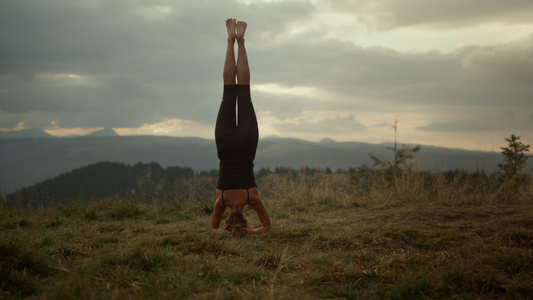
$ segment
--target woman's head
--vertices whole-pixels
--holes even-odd
[[[232,212],[226,222],[227,226],[227,230],[231,232],[231,235],[238,238],[246,234],[245,228],[247,227],[247,220],[245,219],[241,211],[234,211],[236,212]]]

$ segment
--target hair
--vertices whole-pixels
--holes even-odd
[[[232,236],[236,238],[240,238],[246,234],[244,230],[247,226],[246,221],[243,215],[240,211],[236,211],[231,213],[227,221],[228,229],[231,233],[231,237]]]

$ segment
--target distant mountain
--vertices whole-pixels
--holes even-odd
[[[156,162],[165,168],[169,166],[187,167],[197,171],[218,169],[218,160],[214,140],[203,139],[191,137],[183,138],[156,136],[86,136],[66,138],[0,138],[0,192],[12,192],[18,189],[29,186],[77,168],[104,161],[124,163],[128,164]],[[255,163],[255,170],[280,167],[297,168],[305,166],[323,169],[329,168],[334,171],[338,169],[347,169],[364,165],[372,166],[371,154],[382,160],[392,160],[393,154],[384,143],[380,145],[356,142],[337,142],[326,139],[318,143],[295,139],[271,137],[259,141]],[[501,153],[449,149],[422,145],[422,151],[415,154],[415,167],[424,170],[461,170],[474,171],[478,170],[495,171],[497,164],[502,162]]]
[[[44,131],[43,129],[39,128],[33,128],[31,129],[27,129],[14,131],[10,131],[4,132],[0,131],[0,138],[10,139],[31,138],[35,139],[38,138],[55,138],[55,136],[49,134]]]
[[[334,139],[329,138],[325,138],[321,140],[320,143],[334,143],[337,141],[332,140]]]
[[[99,130],[89,134],[85,135],[85,137],[103,137],[116,136],[120,136],[111,128],[105,128],[100,130]]]
[[[218,160],[214,140],[210,140],[195,138],[178,138],[155,136],[127,136],[89,137],[51,138],[35,139],[25,138],[0,139],[0,193],[11,192],[23,188],[77,168],[103,161],[120,162],[129,164],[157,162],[165,167],[172,166],[190,167],[196,170],[210,170],[218,167]]]

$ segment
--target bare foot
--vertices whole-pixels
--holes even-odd
[[[237,40],[243,40],[244,38],[244,36],[247,25],[246,23],[242,21],[238,21],[236,25],[237,30],[237,34],[236,35]]]
[[[226,21],[226,25],[228,33],[228,39],[235,39],[236,37],[236,20],[234,19],[227,19]]]

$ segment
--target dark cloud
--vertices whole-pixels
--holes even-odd
[[[74,1],[18,1],[8,0],[2,2],[0,12],[0,37],[7,42],[0,49],[1,62],[10,61],[14,64],[19,63],[32,63],[41,71],[48,66],[53,67],[53,63],[83,60],[97,60],[108,59],[116,53],[120,53],[124,49],[131,48],[134,37],[134,31],[125,30],[119,25],[120,21],[104,15],[101,11]]]
[[[530,86],[533,81],[533,35],[526,39],[507,44],[488,47],[477,47],[471,50],[463,59],[463,64],[466,69],[472,70],[481,73],[489,73],[510,79]]]
[[[52,122],[38,118],[50,118],[66,127],[137,126],[163,118],[181,118],[208,122],[216,112],[221,90],[221,73],[226,40],[224,22],[226,17],[233,16],[253,23],[249,30],[251,36],[257,36],[263,39],[274,39],[293,23],[305,18],[314,8],[308,1],[265,3],[245,5],[236,1],[210,1],[203,3],[188,1],[149,1],[87,1],[83,2],[62,0],[40,1],[19,1],[5,0],[0,5],[0,40],[4,41],[0,51],[0,110],[6,113],[19,115],[19,120],[25,119],[27,127]],[[67,84],[45,77],[71,74],[85,78],[86,82],[71,82]],[[13,126],[16,118],[3,118],[0,127]],[[214,108],[206,108],[208,98]],[[31,112],[32,119],[21,117]],[[268,18],[257,18],[262,14],[269,14]],[[213,86],[220,88],[215,94]]]

